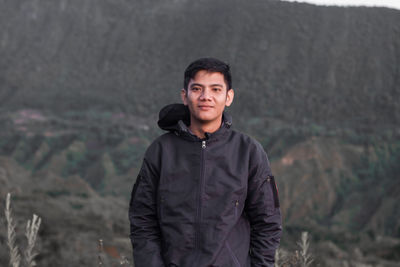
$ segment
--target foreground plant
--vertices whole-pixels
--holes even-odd
[[[7,194],[6,202],[5,215],[7,223],[7,244],[9,248],[10,252],[10,265],[14,267],[19,267],[21,259],[19,252],[18,247],[16,244],[16,239],[15,224],[14,224],[11,212],[12,212],[10,206],[10,193]]]
[[[312,256],[309,250],[310,245],[308,232],[302,232],[300,240],[297,244],[301,250],[297,250],[293,253],[289,253],[282,249],[277,249],[275,256],[275,267],[309,267],[313,261]]]
[[[297,243],[299,246],[301,250],[300,251],[300,256],[301,266],[304,267],[308,267],[313,261],[312,257],[309,251],[309,239],[308,232],[302,232],[301,238],[300,242]]]
[[[8,193],[6,198],[6,202],[5,213],[7,224],[7,242],[10,252],[10,265],[13,267],[19,267],[21,262],[21,256],[19,252],[18,246],[16,244],[16,237],[15,224],[13,220],[11,211],[10,202],[11,195]],[[34,214],[32,220],[28,220],[26,228],[25,235],[27,239],[27,245],[26,249],[24,253],[26,263],[28,267],[36,266],[36,262],[33,260],[38,253],[34,252],[34,248],[37,238],[37,236],[41,222],[41,218]]]
[[[27,264],[29,267],[34,266],[36,266],[36,261],[35,263],[34,258],[38,253],[32,251],[36,242],[37,236],[38,231],[41,223],[41,218],[39,217],[35,214],[33,214],[33,216],[32,223],[29,219],[27,223],[25,235],[28,241],[28,245],[25,252],[25,257]]]

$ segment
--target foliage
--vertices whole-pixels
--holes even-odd
[[[145,147],[144,144],[138,143],[140,144],[128,144],[120,148],[113,149],[110,153],[111,158],[113,163],[116,168],[117,174],[121,175],[125,173],[130,169],[135,166],[136,167],[140,163],[142,158],[145,151]]]
[[[345,205],[351,206],[353,220],[350,226],[351,230],[361,230],[365,226],[372,214],[371,210],[380,205],[385,197],[394,197],[396,190],[400,185],[400,164],[400,141],[393,139],[387,141],[376,135],[374,138],[365,139],[365,152],[357,164],[350,175],[342,173],[340,183],[336,190],[338,197],[338,201],[335,209],[339,209]],[[398,209],[388,214],[382,229],[385,235],[400,237],[396,228],[396,219],[400,214]],[[357,193],[363,202],[356,202],[348,203],[350,195]]]
[[[12,4],[6,4],[0,13],[4,21],[21,21],[29,15],[29,9],[48,16],[35,16],[37,22],[24,27],[18,24],[14,27],[5,27],[4,32],[9,37],[2,47],[2,62],[0,66],[0,76],[10,78],[3,81],[2,108],[8,110],[31,107],[75,117],[76,112],[92,108],[90,119],[95,119],[101,115],[107,118],[107,112],[126,112],[145,116],[156,113],[163,104],[179,101],[179,92],[183,70],[192,59],[211,54],[229,62],[232,68],[237,95],[232,110],[235,114],[250,117],[259,114],[284,120],[297,125],[309,122],[340,127],[358,127],[367,125],[369,129],[381,130],[376,125],[389,127],[398,123],[400,111],[398,67],[399,63],[399,13],[389,9],[355,8],[329,8],[274,1],[245,2],[236,0],[230,5],[209,0],[199,5],[182,5],[179,0],[166,5],[161,1],[133,1],[112,3],[101,0],[83,7],[81,2],[73,2],[63,5],[62,15],[58,16],[59,6],[56,2],[43,6],[31,2],[26,9],[13,8]],[[208,41],[207,29],[213,29],[213,25],[221,25],[213,43]],[[99,17],[90,17],[88,11],[99,9]],[[108,30],[114,20],[120,21],[112,32]],[[33,45],[44,36],[50,37],[40,45]],[[177,26],[181,26],[179,31],[169,31]],[[140,10],[155,10],[144,14]],[[15,49],[15,43],[21,44],[19,49]],[[49,25],[44,28],[38,25]],[[193,32],[201,33],[193,36]]]
[[[85,172],[85,169],[87,165],[92,163],[90,159],[90,154],[85,151],[68,151],[66,155],[67,162],[63,169],[63,173],[62,171],[63,176],[66,176],[75,174],[79,174],[80,176],[84,176]]]
[[[1,136],[0,141],[0,154],[3,155],[8,155],[12,154],[15,150],[17,146],[19,141],[21,140],[22,136],[17,134],[15,134],[11,135]]]
[[[67,196],[71,195],[71,192],[67,190],[63,189],[59,189],[61,190],[56,190],[46,191],[46,194],[51,197],[55,198],[61,196]]]
[[[22,140],[19,143],[17,147],[15,152],[15,156],[16,160],[20,163],[25,163],[31,159],[33,154],[35,153],[41,144],[44,138],[42,135],[36,135],[32,137],[26,137]]]

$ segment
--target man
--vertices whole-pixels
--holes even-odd
[[[156,139],[147,150],[132,193],[129,212],[134,261],[136,267],[178,266],[183,267],[240,267],[273,266],[275,251],[279,245],[282,228],[277,189],[270,168],[266,153],[258,142],[243,134],[231,129],[232,119],[224,110],[225,106],[231,106],[234,96],[229,65],[212,58],[204,58],[195,61],[189,65],[185,72],[184,87],[181,91],[182,104],[174,104],[166,106],[160,111],[158,125],[168,132]]]

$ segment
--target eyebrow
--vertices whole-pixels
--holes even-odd
[[[204,85],[198,83],[194,83],[190,85],[190,89],[191,88],[193,87],[196,86],[204,87]],[[217,86],[222,87],[224,86],[220,84],[212,84],[209,86],[213,87]]]

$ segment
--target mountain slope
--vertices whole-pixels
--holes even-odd
[[[110,1],[106,0],[78,2],[62,1],[18,1],[3,3],[0,22],[2,28],[0,56],[0,101],[2,110],[13,110],[23,107],[38,108],[60,113],[70,110],[120,110],[143,115],[149,112],[155,113],[164,104],[177,100],[184,68],[194,59],[203,56],[216,56],[232,64],[237,97],[232,109],[234,113],[268,116],[302,124],[313,123],[327,124],[331,127],[355,127],[374,131],[373,125],[388,128],[398,124],[400,111],[400,11],[383,8],[325,7],[276,1],[231,1],[229,5],[224,1]]]

